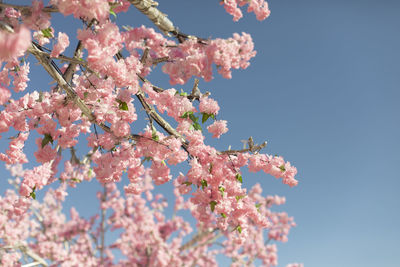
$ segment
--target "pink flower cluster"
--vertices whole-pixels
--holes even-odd
[[[66,47],[70,46],[69,45],[69,39],[67,35],[65,33],[59,32],[58,37],[58,41],[54,46],[52,51],[50,55],[52,57],[57,57],[62,53],[65,51]]]
[[[76,18],[86,18],[90,20],[95,19],[102,22],[106,20],[109,16],[109,11],[110,9],[108,0],[89,0],[91,1],[85,0],[51,0],[50,3],[58,7],[61,13],[66,16],[72,14]]]
[[[201,266],[218,266],[216,255],[224,254],[232,259],[232,266],[251,265],[255,259],[261,260],[263,266],[277,266],[277,249],[275,244],[268,244],[253,217],[244,218],[241,222],[246,228],[239,225],[225,229],[217,228],[218,220],[207,211],[210,218],[208,223],[199,226],[198,232],[194,234],[191,225],[181,217],[176,215],[168,219],[162,212],[169,205],[162,195],[153,195],[150,180],[146,179],[146,185],[141,194],[122,196],[115,183],[104,184],[104,191],[97,194],[103,216],[95,215],[87,219],[81,217],[75,208],[71,208],[69,219],[62,212],[62,205],[66,195],[67,183],[62,183],[56,190],[50,189],[41,202],[19,196],[12,190],[7,191],[4,198],[0,197],[0,237],[0,247],[8,249],[0,251],[1,264],[11,266],[22,262],[22,253],[29,251],[46,260],[62,266],[81,265],[92,266],[100,264],[111,266],[133,266],[140,265],[157,266],[190,266],[194,264]],[[235,201],[240,204],[248,201],[260,203],[255,208],[260,215],[272,219],[266,230],[282,227],[289,229],[294,224],[286,224],[282,221],[275,223],[273,217],[281,215],[271,211],[272,201],[280,201],[279,197],[263,197],[261,187],[257,185],[250,190],[248,196]],[[108,241],[106,246],[99,245],[107,232],[106,228],[112,231],[120,230],[116,239]],[[193,210],[193,206],[188,203],[181,205],[177,202],[174,211],[179,212],[185,209]],[[175,197],[182,198],[179,192],[183,176],[175,181]],[[223,247],[211,247],[211,240],[220,242]],[[116,258],[114,253],[117,249],[125,256]],[[22,175],[23,171],[16,169],[12,172],[16,175]],[[301,263],[288,266],[302,267]],[[226,211],[221,206],[217,212]],[[102,257],[98,258],[98,253],[102,253]]]
[[[227,125],[227,121],[223,120],[219,120],[217,121],[216,121],[211,125],[207,127],[207,130],[214,135],[211,136],[214,138],[219,138],[220,136],[228,131]]]
[[[247,150],[222,152],[207,144],[203,133],[206,127],[215,139],[227,132],[227,121],[216,119],[220,109],[217,101],[200,93],[196,95],[174,89],[161,89],[151,84],[147,77],[158,64],[162,64],[162,71],[168,75],[172,84],[185,84],[194,76],[211,81],[213,65],[224,78],[231,78],[233,69],[248,68],[250,59],[256,55],[251,37],[247,33],[233,34],[233,38],[208,40],[190,37],[177,43],[146,27],[128,28],[123,32],[109,17],[109,13],[127,11],[131,1],[119,0],[51,0],[50,4],[64,15],[72,15],[92,23],[90,27],[84,26],[77,35],[85,50],[79,55],[79,62],[67,88],[58,85],[52,89],[41,93],[31,90],[27,92],[30,68],[29,57],[22,58],[31,44],[30,28],[35,31],[34,38],[44,47],[54,36],[49,13],[45,12],[43,1],[33,1],[31,10],[20,12],[13,8],[5,8],[0,15],[0,19],[14,29],[13,33],[0,32],[0,133],[9,138],[9,147],[0,155],[0,159],[8,164],[27,163],[28,159],[24,152],[25,144],[35,138],[37,149],[33,154],[39,165],[29,170],[10,168],[16,177],[13,182],[20,195],[8,190],[0,200],[0,261],[3,266],[21,265],[28,251],[58,266],[94,266],[98,265],[139,266],[217,266],[217,255],[222,253],[233,259],[232,266],[251,265],[256,258],[265,266],[277,265],[277,247],[268,241],[286,242],[290,229],[295,226],[293,219],[283,212],[273,212],[270,207],[283,204],[286,199],[276,196],[262,197],[259,184],[248,191],[243,186],[242,168],[246,167],[251,171],[264,171],[291,186],[297,185],[296,168],[282,158]],[[72,207],[69,218],[62,213],[62,203],[67,195],[66,189],[97,178],[106,191],[98,194],[101,211],[89,219],[84,218]],[[248,4],[248,12],[254,12],[259,20],[270,15],[265,1],[226,1],[222,3],[235,20],[242,16],[237,6]],[[42,53],[48,53],[50,67],[58,63],[60,56],[74,39],[59,31],[57,40],[52,49],[43,48]],[[168,203],[162,195],[152,195],[154,187],[172,181],[176,199],[172,219],[164,215]],[[102,244],[107,226],[114,230],[122,230],[117,240],[106,245]],[[196,220],[199,233],[192,233],[191,225],[176,213],[188,210]],[[49,189],[41,202],[35,200],[37,191],[58,181],[62,184],[56,189]],[[186,162],[188,166],[175,180],[170,166]],[[149,120],[146,126],[138,129],[138,113],[144,108]],[[125,178],[130,181],[124,187],[125,197],[116,187]],[[80,158],[84,136],[87,141],[88,153]],[[112,253],[116,248],[126,257],[116,259]],[[211,246],[218,239],[223,246],[217,249]],[[59,74],[67,70],[67,63],[61,69]]]
[[[23,21],[25,25],[34,30],[40,30],[49,28],[51,24],[50,19],[51,17],[49,13],[43,12],[43,9],[44,5],[42,0],[33,0],[32,3],[32,7],[29,12],[23,12]]]
[[[0,30],[0,62],[8,60],[14,60],[18,57],[22,56],[31,44],[31,38],[30,31],[26,27],[22,26],[13,33],[7,33]]]
[[[294,178],[297,173],[297,167],[291,166],[290,162],[285,162],[283,158],[279,156],[271,156],[263,154],[257,154],[253,155],[248,155],[249,163],[249,170],[252,172],[257,172],[262,170],[266,173],[271,175],[277,178],[283,178],[283,183],[287,184],[292,187],[297,185],[298,181]]]
[[[218,104],[215,100],[208,97],[203,97],[200,99],[199,108],[200,112],[208,114],[212,114],[217,115],[220,108]]]
[[[21,196],[29,196],[35,189],[39,190],[48,184],[49,180],[52,176],[53,174],[51,169],[51,165],[50,163],[46,163],[44,164],[34,168],[33,170],[29,170],[25,171],[24,176],[19,192]]]
[[[238,21],[239,19],[243,17],[243,16],[242,12],[238,6],[243,6],[248,4],[247,12],[254,12],[256,16],[257,19],[261,21],[265,19],[270,15],[270,11],[268,7],[268,3],[266,1],[262,0],[250,0],[252,1],[244,0],[223,0],[219,3],[225,8],[226,12],[232,15],[234,21]]]
[[[212,78],[212,63],[216,65],[219,73],[225,78],[231,78],[231,69],[247,68],[249,65],[249,60],[255,56],[254,45],[250,36],[244,32],[242,35],[234,34],[233,38],[225,39],[218,39],[212,40],[207,44],[200,43],[196,40],[189,39],[175,48],[171,48],[169,55],[171,61],[162,66],[162,71],[169,75],[171,84],[184,84],[193,76],[204,78],[205,81],[210,81]]]

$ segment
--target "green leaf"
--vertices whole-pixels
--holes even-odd
[[[145,163],[147,161],[152,161],[152,157],[145,157],[141,162],[141,164]]]
[[[221,213],[221,215],[223,218],[227,218],[227,215],[223,213]]]
[[[122,110],[128,111],[129,110],[128,107],[127,103],[122,101],[118,99],[116,100],[119,104],[119,109]]]
[[[233,230],[232,232],[236,230],[239,232],[240,235],[242,231],[242,229],[240,225],[237,225]]]
[[[188,181],[184,181],[186,182],[181,183],[187,186],[191,186],[192,184],[192,183]]]
[[[192,111],[188,111],[184,113],[183,114],[181,117],[182,118],[188,118],[189,115],[194,113]]]
[[[193,124],[194,129],[197,130],[202,131],[202,128],[200,124],[196,122]]]
[[[260,203],[259,203],[255,205],[257,209],[258,212],[260,212],[260,208],[262,204]]]
[[[236,176],[236,180],[240,182],[241,183],[243,183],[242,175],[239,173],[237,173]]]
[[[221,186],[220,185],[218,190],[221,192],[222,198],[224,195],[225,188]]]
[[[285,172],[286,170],[284,165],[282,165],[279,167],[282,172]]]
[[[179,93],[177,92],[179,91],[175,92],[181,96],[186,97],[188,94],[181,89],[181,92]]]
[[[83,181],[81,180],[76,178],[72,178],[71,180],[77,183],[81,183]]]
[[[157,142],[158,140],[159,142],[159,136],[157,134],[153,134],[152,137],[153,140]]]
[[[53,144],[53,140],[51,135],[46,133],[44,136],[43,140],[42,138],[42,142],[41,145],[43,149],[49,142],[52,144]]]
[[[196,117],[193,113],[193,111],[190,115],[189,113],[189,118],[195,123],[199,122],[198,121],[198,117]]]
[[[117,16],[115,12],[111,9],[110,9],[109,13],[115,17],[116,19]]]
[[[31,193],[30,192],[30,196],[34,199],[36,199],[36,193],[35,192],[36,186],[34,186]]]
[[[176,90],[175,95],[179,95],[185,97],[187,97],[188,94],[181,89],[181,92],[177,91]]]
[[[84,99],[86,99],[88,97],[89,93],[88,92],[84,92]]]
[[[154,125],[152,125],[152,139],[155,141],[159,141],[159,136],[157,134],[156,127],[155,129]]]
[[[204,188],[208,186],[208,185],[207,181],[203,179],[202,181],[201,179],[201,184],[203,191],[204,189]]]
[[[115,12],[114,13],[114,8],[118,6],[118,3],[109,3],[110,9],[109,8],[109,13],[115,17],[116,18],[117,16]]]
[[[206,113],[202,113],[202,123],[204,124],[208,119],[211,115]]]
[[[52,38],[53,36],[51,29],[52,28],[45,28],[47,29],[42,29],[41,31],[44,37],[48,38]]]
[[[239,201],[239,200],[244,198],[246,196],[244,195],[238,195],[240,196],[235,196],[236,200]]]
[[[217,202],[215,201],[211,201],[210,204],[211,211],[214,212],[215,208],[215,207],[217,204]]]
[[[90,179],[93,175],[93,169],[91,168],[89,168],[88,172],[88,176]]]

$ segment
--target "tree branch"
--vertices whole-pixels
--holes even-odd
[[[29,14],[31,11],[32,6],[18,5],[11,4],[5,3],[0,3],[0,7],[8,7],[13,8],[19,10],[23,13],[25,13]],[[58,8],[57,7],[49,6],[48,7],[44,7],[42,10],[43,12],[50,13],[55,12],[59,12]]]
[[[68,98],[75,103],[82,112],[89,120],[92,123],[96,124],[106,132],[112,134],[115,138],[115,136],[109,127],[103,123],[97,122],[95,117],[90,109],[77,94],[66,81],[62,75],[58,68],[55,64],[47,55],[48,54],[44,52],[33,42],[32,45],[28,50],[32,55],[34,55],[39,62],[45,69],[54,80],[64,89],[67,94]],[[125,138],[136,140],[141,136],[132,134]]]
[[[206,236],[219,230],[220,229],[216,228],[214,229],[206,230],[198,233],[189,241],[180,247],[179,249],[181,252],[192,247],[197,247],[196,244],[197,243],[203,238]]]
[[[130,3],[135,6],[138,10],[149,18],[165,35],[170,36],[170,33],[173,32],[177,31],[177,30],[173,24],[167,17],[168,16],[157,9],[158,3],[152,0],[129,0]]]
[[[138,10],[149,18],[165,35],[170,36],[174,36],[181,43],[188,39],[196,39],[200,43],[205,44],[207,43],[206,39],[201,38],[194,36],[185,34],[181,32],[173,25],[172,21],[168,19],[166,14],[162,13],[157,7],[158,6],[158,2],[151,0],[128,0],[131,4],[135,6]]]

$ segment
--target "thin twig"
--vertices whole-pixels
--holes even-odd
[[[67,81],[64,78],[58,68],[53,61],[49,58],[45,52],[41,51],[39,47],[33,42],[32,45],[28,50],[31,54],[35,56],[40,63],[55,81],[63,88],[67,95],[70,100],[77,105],[77,106],[88,119],[92,123],[96,124],[106,132],[112,134],[115,138],[115,136],[111,130],[108,126],[101,122],[97,122],[96,118],[90,109],[77,94]],[[141,137],[138,135],[132,134],[124,138],[137,140]],[[117,140],[120,138],[116,138]]]
[[[106,209],[101,208],[101,213],[100,232],[101,241],[100,248],[100,261],[103,262],[104,255],[105,233],[105,227]],[[106,185],[103,185],[103,191],[101,199],[101,203],[102,203],[106,202],[107,198],[107,194]]]
[[[214,228],[216,229],[211,229],[203,231],[200,232],[193,236],[193,238],[189,241],[183,245],[179,248],[180,251],[184,251],[185,250],[193,247],[196,246],[197,243],[206,236],[215,232],[219,230],[218,228]]]

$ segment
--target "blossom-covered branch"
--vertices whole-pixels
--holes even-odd
[[[25,264],[32,266],[38,263],[65,266],[112,266],[213,266],[217,265],[216,254],[223,254],[232,259],[232,266],[251,263],[259,258],[265,266],[276,265],[276,246],[264,240],[286,241],[289,229],[295,225],[292,218],[285,213],[272,211],[271,206],[283,204],[284,197],[262,197],[259,184],[248,190],[243,186],[245,178],[244,167],[251,172],[262,171],[275,177],[291,187],[297,185],[297,169],[282,157],[260,153],[267,143],[255,144],[250,137],[243,149],[222,151],[209,145],[206,137],[219,138],[228,131],[228,122],[220,118],[220,106],[209,92],[203,93],[199,90],[200,83],[211,81],[215,72],[230,80],[234,69],[246,69],[256,54],[251,36],[245,33],[234,33],[231,38],[206,40],[181,33],[165,15],[157,9],[156,2],[149,0],[103,0],[83,1],[51,0],[46,8],[42,1],[33,1],[31,7],[0,3],[0,133],[5,136],[10,135],[8,148],[0,153],[0,160],[10,165],[17,191],[8,190],[0,202],[0,246],[4,248],[26,248],[25,252],[5,249],[0,251],[1,265]],[[103,186],[105,191],[98,194],[100,208],[87,220],[72,207],[68,221],[62,211],[68,188],[79,188],[81,184],[94,178]],[[128,11],[132,5],[151,19],[165,36],[148,27],[119,27],[117,17],[119,13]],[[31,63],[30,53],[58,86],[37,92],[28,86]],[[248,5],[248,11],[255,12],[258,19],[266,18],[269,11],[265,1],[236,1],[221,1],[227,11],[238,18],[238,6]],[[79,19],[83,24],[74,37],[52,27],[52,12]],[[170,218],[165,212],[168,203],[162,195],[152,195],[154,187],[168,182],[172,183],[175,198],[174,215]],[[185,85],[193,78],[195,83],[181,89],[155,86],[149,77],[152,71],[158,68],[169,77],[170,83]],[[196,222],[197,234],[193,234],[192,226],[181,214],[188,210]],[[105,235],[116,228],[121,230],[117,239],[109,242]],[[16,164],[26,163],[34,157],[38,165],[24,170]],[[37,147],[32,156],[27,154],[26,143],[34,141]],[[140,115],[144,115],[148,121],[144,126],[137,122]],[[66,51],[72,42],[77,42],[71,56]],[[36,199],[37,191],[47,190],[43,199]],[[175,175],[174,170],[175,165],[187,171]],[[21,256],[31,250],[30,263]],[[123,257],[115,258],[112,250],[119,250]],[[216,243],[221,245],[218,250],[211,246]],[[117,187],[123,182],[123,192]]]

